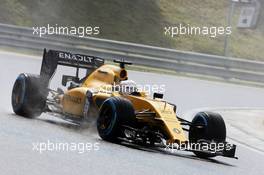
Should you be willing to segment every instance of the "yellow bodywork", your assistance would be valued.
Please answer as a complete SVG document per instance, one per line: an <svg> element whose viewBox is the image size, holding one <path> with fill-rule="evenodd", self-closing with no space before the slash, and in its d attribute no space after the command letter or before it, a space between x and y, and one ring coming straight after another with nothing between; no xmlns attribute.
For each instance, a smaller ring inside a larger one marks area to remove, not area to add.
<svg viewBox="0 0 264 175"><path fill-rule="evenodd" d="M103 101L110 97L117 96L121 96L130 100L134 107L136 114L145 111L153 112L157 115L151 116L137 115L138 121L145 123L149 126L160 128L166 135L168 143L182 143L187 141L187 140L180 123L176 117L176 111L174 111L174 106L160 99L153 99L147 96L142 91L140 96L128 95L124 95L121 93L112 91L113 84L119 84L123 80L127 80L127 75L126 70L114 65L103 65L90 74L85 80L80 87L74 88L70 90L66 91L62 98L61 102L62 108L64 113L73 115L71 116L82 118L83 116L83 111L85 103L87 90L90 90L94 92L92 98L94 106L96 106L98 111Z"/></svg>

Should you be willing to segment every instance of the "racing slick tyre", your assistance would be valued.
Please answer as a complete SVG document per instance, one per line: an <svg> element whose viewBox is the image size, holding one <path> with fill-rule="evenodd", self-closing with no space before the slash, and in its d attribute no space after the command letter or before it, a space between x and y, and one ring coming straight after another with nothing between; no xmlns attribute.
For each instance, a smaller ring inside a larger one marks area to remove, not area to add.
<svg viewBox="0 0 264 175"><path fill-rule="evenodd" d="M218 143L224 143L226 139L226 128L225 123L223 119L220 114L209 112L200 112L194 117L192 121L192 125L190 126L189 135L189 139L190 143L201 143L202 139L207 141L207 143L213 142ZM207 158L214 157L217 155L210 153L206 153L195 151L193 151L196 156L202 158ZM199 125L201 126L203 127L199 127Z"/></svg>
<svg viewBox="0 0 264 175"><path fill-rule="evenodd" d="M13 87L12 94L12 100L11 98L12 103L13 111L18 115L28 118L33 118L39 116L43 111L46 105L46 101L47 93L48 91L41 86L41 81L39 75L37 75L22 73L17 78Z"/></svg>
<svg viewBox="0 0 264 175"><path fill-rule="evenodd" d="M118 97L111 97L104 101L104 102L101 107L99 112L99 116L97 122L97 129L100 137L104 140L112 142L117 142L119 137L123 136L122 135L122 125L134 126L136 119L135 115L135 111L131 102L128 100L124 98Z"/></svg>

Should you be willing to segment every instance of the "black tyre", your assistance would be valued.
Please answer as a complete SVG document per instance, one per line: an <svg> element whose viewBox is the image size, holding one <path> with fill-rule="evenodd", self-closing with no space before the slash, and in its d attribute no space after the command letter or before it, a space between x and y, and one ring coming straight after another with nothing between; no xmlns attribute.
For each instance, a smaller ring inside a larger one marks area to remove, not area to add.
<svg viewBox="0 0 264 175"><path fill-rule="evenodd" d="M17 78L13 87L12 94L12 103L13 111L18 115L23 116L29 118L33 118L39 116L43 111L46 105L47 89L46 87L42 87L42 83L38 75L35 75L22 73Z"/></svg>
<svg viewBox="0 0 264 175"><path fill-rule="evenodd" d="M201 141L199 140L208 140L206 141L211 142L213 141L217 143L221 143L225 142L226 138L226 128L225 123L223 119L220 114L209 112L200 112L193 118L192 123L193 126L190 127L189 135L189 139L190 143L197 143ZM194 155L195 153L198 157L205 158L213 157L216 155L215 154L196 152L194 150ZM197 127L198 125L202 126L204 127Z"/></svg>
<svg viewBox="0 0 264 175"><path fill-rule="evenodd" d="M136 120L135 113L132 103L128 100L120 97L112 97L108 99L102 104L102 105L99 112L99 116L97 122L97 129L100 137L104 140L106 140L111 142L115 142L119 139L117 138L122 136L122 125L125 125L134 126Z"/></svg>

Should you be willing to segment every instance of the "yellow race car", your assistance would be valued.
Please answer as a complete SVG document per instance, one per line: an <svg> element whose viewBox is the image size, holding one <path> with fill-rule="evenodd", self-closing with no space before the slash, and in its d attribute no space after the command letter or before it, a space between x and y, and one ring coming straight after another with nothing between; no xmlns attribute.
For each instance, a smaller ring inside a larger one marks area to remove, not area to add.
<svg viewBox="0 0 264 175"><path fill-rule="evenodd" d="M18 115L30 118L34 118L45 112L59 114L63 119L80 124L95 120L97 121L97 129L100 137L104 140L112 142L130 142L141 145L155 147L160 147L170 150L179 150L192 151L199 157L205 158L219 156L235 158L235 154L236 146L226 142L226 129L224 121L219 114L207 112L201 112L197 114L191 122L183 119L176 115L176 105L170 103L163 100L163 94L154 93L153 97L149 97L145 92L139 91L136 85L133 81L129 80L125 65L130 63L123 60L114 60L119 66L104 64L104 59L97 57L52 50L48 51L44 50L40 75L35 75L23 73L18 76L13 87L12 96L12 105L14 112ZM62 84L68 88L64 91L61 89L56 90L49 89L49 84L59 64L76 68L76 76L62 75ZM80 68L86 70L86 74L81 80L79 77ZM188 132L190 136L186 136L184 131Z"/></svg>

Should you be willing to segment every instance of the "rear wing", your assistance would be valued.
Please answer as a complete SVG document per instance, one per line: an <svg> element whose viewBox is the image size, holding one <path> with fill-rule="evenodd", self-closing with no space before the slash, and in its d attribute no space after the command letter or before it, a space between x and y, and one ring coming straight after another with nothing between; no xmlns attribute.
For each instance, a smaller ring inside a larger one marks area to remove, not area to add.
<svg viewBox="0 0 264 175"><path fill-rule="evenodd" d="M87 69L87 75L89 71L94 70L103 65L104 63L104 59L98 57L79 54L73 54L69 52L60 51L54 50L48 50L44 49L43 57L42 62L40 74L41 79L45 82L42 83L45 83L46 87L48 87L50 79L52 78L56 70L58 65L67 66L76 68L76 77L78 77L79 72L79 68L82 68Z"/></svg>

